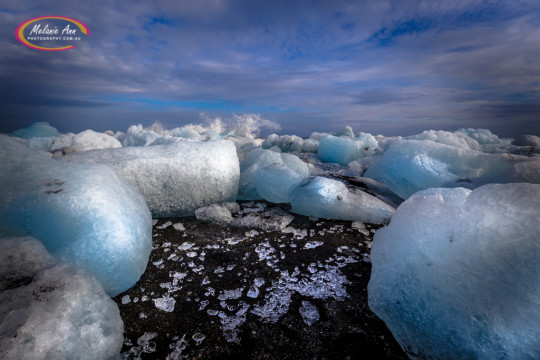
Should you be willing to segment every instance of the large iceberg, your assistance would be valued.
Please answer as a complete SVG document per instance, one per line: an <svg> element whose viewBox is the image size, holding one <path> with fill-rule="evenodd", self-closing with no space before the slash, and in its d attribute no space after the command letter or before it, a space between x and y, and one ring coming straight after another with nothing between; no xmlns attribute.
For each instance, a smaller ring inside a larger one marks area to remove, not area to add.
<svg viewBox="0 0 540 360"><path fill-rule="evenodd" d="M360 221L368 223L387 223L394 212L394 208L377 198L360 190L353 191L349 191L345 184L339 181L321 177L315 177L311 182L306 185L297 187L292 193L290 201L292 207L291 211L302 215L341 220Z"/></svg>
<svg viewBox="0 0 540 360"><path fill-rule="evenodd" d="M364 176L383 182L394 192L404 200L419 190L435 187L460 187L473 188L490 183L500 183L521 182L540 183L540 174L537 170L540 163L533 158L504 154L489 154L434 142L429 140L395 140L381 158L374 163L366 172Z"/></svg>
<svg viewBox="0 0 540 360"><path fill-rule="evenodd" d="M151 216L143 197L108 166L97 164L71 164L48 158L4 135L0 135L0 228L0 236L33 236L42 242L50 253L57 258L80 265L94 275L110 295L115 295L131 287L139 278L145 270L151 249Z"/></svg>
<svg viewBox="0 0 540 360"><path fill-rule="evenodd" d="M65 156L60 159L71 162L96 163L105 164L113 168L131 184L137 188L144 197L154 217L179 216L187 216L194 215L196 209L212 204L236 200L240 173L239 163L234 144L226 139L206 142L175 141L168 144L140 147L128 147L81 152Z"/></svg>
<svg viewBox="0 0 540 360"><path fill-rule="evenodd" d="M416 359L540 359L540 263L539 259L540 249L540 185L522 183L485 185L472 191L464 188L426 190L417 193L399 206L389 225L376 232L371 252L372 272L368 288L369 306L386 324L409 357Z"/></svg>
<svg viewBox="0 0 540 360"><path fill-rule="evenodd" d="M317 154L322 161L328 163L337 163L341 165L346 165L351 162L360 158L373 155L378 146L377 140L371 134L362 134L358 137L353 139L346 137L338 137L330 135L326 135L321 138Z"/></svg>
<svg viewBox="0 0 540 360"><path fill-rule="evenodd" d="M117 306L104 291L101 285L88 273L75 266L57 262L45 249L41 243L33 238L5 238L0 240L0 358L7 360L32 359L56 359L60 360L81 359L118 359L123 342L123 323Z"/></svg>

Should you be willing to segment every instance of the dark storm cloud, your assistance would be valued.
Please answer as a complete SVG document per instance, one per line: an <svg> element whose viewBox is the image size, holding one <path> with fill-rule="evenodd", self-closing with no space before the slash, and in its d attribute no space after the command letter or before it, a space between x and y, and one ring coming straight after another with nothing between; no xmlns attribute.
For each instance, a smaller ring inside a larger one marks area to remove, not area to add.
<svg viewBox="0 0 540 360"><path fill-rule="evenodd" d="M222 116L227 112L258 111L267 118L280 121L285 131L333 130L347 124L376 131L390 129L447 128L454 124L490 127L489 116L498 124L505 117L514 119L514 128L532 131L529 116L512 114L514 104L540 102L540 34L538 5L533 1L419 1L236 1L209 0L195 2L161 1L156 3L132 1L72 3L68 0L20 2L7 0L0 10L0 31L7 36L0 38L0 94L4 120L0 132L10 131L46 117L63 132L84 127L83 118L91 128L124 130L132 123L146 123L154 118L172 125L196 122L199 111ZM48 53L27 48L18 43L12 33L20 22L46 14L69 16L84 22L90 29L90 37L74 50Z"/></svg>

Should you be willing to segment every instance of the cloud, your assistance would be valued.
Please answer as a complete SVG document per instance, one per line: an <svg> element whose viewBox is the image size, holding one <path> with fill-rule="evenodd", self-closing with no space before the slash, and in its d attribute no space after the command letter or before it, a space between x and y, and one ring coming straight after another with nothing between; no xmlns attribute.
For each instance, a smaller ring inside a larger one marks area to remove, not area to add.
<svg viewBox="0 0 540 360"><path fill-rule="evenodd" d="M86 119L89 128L99 123L104 127L113 124L123 131L130 124L156 118L165 123L178 125L195 121L200 111L232 116L231 112L259 112L266 118L282 122L284 131L315 131L317 125L330 131L347 123L379 129L416 129L420 126L451 127L452 123L489 126L488 118L517 118L514 127L534 131L528 117L511 115L524 103L538 103L540 86L539 7L535 1L494 0L490 1L389 1L269 1L265 2L212 0L192 2L162 1L155 3L126 0L110 3L99 1L74 4L66 0L46 0L29 4L6 0L0 12L0 31L12 35L18 24L32 17L55 13L79 19L89 26L92 35L75 50L53 53L36 51L20 45L14 36L0 38L0 95L3 112L11 118L0 125L0 131L10 131L46 117L63 125L62 132L86 126L72 119ZM104 112L113 119L103 123Z"/></svg>

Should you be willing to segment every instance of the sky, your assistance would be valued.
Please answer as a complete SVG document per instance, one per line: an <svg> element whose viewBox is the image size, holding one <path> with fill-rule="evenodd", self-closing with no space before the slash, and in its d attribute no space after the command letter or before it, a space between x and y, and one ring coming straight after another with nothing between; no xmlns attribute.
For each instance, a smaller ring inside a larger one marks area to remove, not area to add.
<svg viewBox="0 0 540 360"><path fill-rule="evenodd" d="M227 123L244 114L258 114L261 118L280 125L278 133L307 136L314 131L325 132L338 131L348 124L356 132L389 135L413 135L429 129L454 131L460 128L487 128L503 138L523 134L540 135L540 0L400 0L316 1L248 0L87 1L47 0L35 1L3 0L0 6L0 133L8 133L37 121L47 121L61 132L79 132L86 129L124 131L132 124L147 126L157 122L168 128L211 121L217 117ZM16 26L32 18L53 15L73 18L86 24L91 34L81 40L74 49L63 51L42 51L23 46L15 37Z"/></svg>

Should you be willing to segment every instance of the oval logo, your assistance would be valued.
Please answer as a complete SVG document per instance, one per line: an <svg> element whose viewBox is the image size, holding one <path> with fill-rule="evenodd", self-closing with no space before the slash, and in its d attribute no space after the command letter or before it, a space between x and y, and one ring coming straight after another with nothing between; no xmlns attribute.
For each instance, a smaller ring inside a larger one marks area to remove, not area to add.
<svg viewBox="0 0 540 360"><path fill-rule="evenodd" d="M48 51L60 51L75 48L73 44L81 40L84 35L89 35L90 31L85 24L77 20L71 18L58 16L45 16L31 19L20 24L15 31L15 35L18 41L28 47L39 50Z"/></svg>

